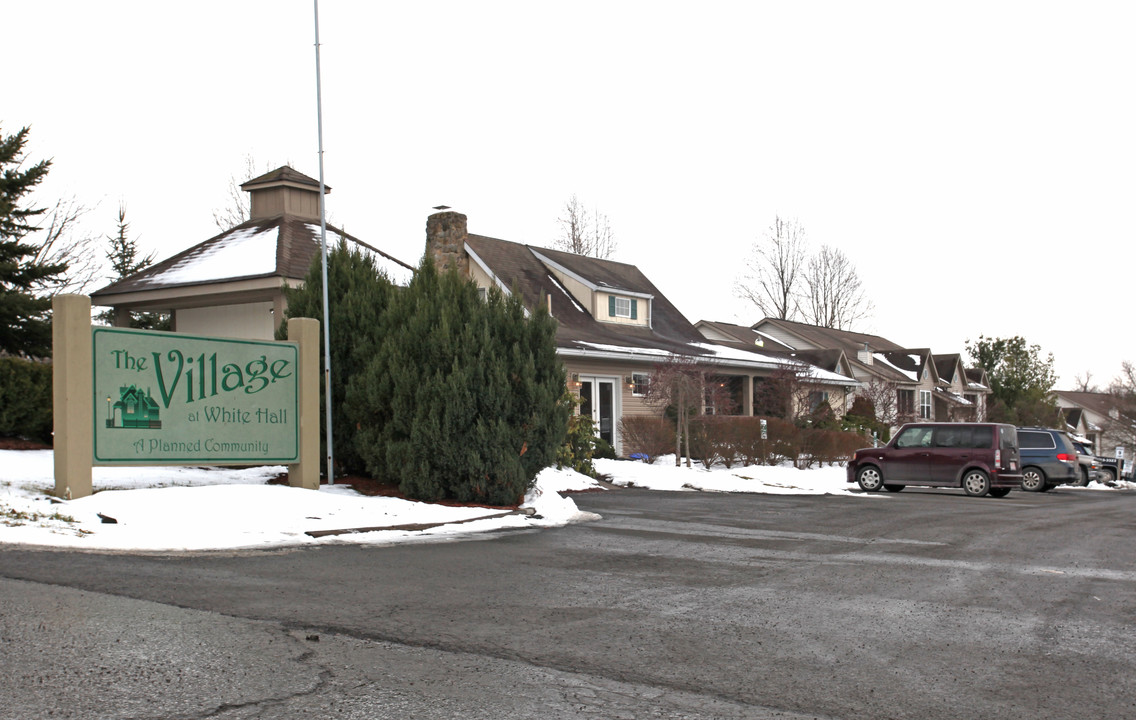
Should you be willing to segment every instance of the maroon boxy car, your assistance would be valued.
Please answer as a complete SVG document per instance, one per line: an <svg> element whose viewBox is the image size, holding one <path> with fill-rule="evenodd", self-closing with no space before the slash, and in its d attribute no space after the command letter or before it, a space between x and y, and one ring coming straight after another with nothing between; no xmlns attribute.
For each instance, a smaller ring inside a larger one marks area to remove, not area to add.
<svg viewBox="0 0 1136 720"><path fill-rule="evenodd" d="M873 492L882 489L897 492L909 485L948 487L962 487L968 495L1003 497L1013 488L1019 487L1022 479L1017 431L1013 425L993 423L911 423L903 426L885 447L857 449L847 466L847 482L857 482L864 491Z"/></svg>

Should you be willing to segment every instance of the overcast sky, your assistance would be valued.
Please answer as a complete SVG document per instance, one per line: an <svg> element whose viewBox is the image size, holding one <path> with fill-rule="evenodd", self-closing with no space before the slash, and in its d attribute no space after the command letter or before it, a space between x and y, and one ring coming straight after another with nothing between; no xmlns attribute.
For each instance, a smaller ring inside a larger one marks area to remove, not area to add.
<svg viewBox="0 0 1136 720"><path fill-rule="evenodd" d="M319 7L328 212L347 231L412 264L422 255L426 216L440 203L466 214L473 233L537 245L551 243L570 195L608 216L619 245L614 259L638 265L692 322L704 318L752 325L761 314L734 296L733 282L777 215L798 220L813 245L839 247L855 264L876 310L858 329L940 353L964 352L967 339L1021 335L1053 356L1064 389L1086 373L1103 386L1136 354L1130 269L1134 258L1136 5L1125 2L524 2L371 3L325 0ZM32 157L55 159L40 204L71 195L95 209L85 219L89 233L112 233L120 200L142 249L166 257L217 234L212 213L226 204L229 179L245 174L246 156L262 171L287 163L318 178L313 3L305 0L201 0L191 3L2 0L7 71L0 96L0 128L6 134L30 124Z"/></svg>

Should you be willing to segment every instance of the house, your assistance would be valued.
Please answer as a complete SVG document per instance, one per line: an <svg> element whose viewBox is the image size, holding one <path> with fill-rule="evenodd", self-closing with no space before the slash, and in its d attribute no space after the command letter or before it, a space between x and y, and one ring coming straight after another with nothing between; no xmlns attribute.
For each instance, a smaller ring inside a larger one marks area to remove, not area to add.
<svg viewBox="0 0 1136 720"><path fill-rule="evenodd" d="M753 415L753 386L779 369L800 363L741 343L713 342L704 337L636 266L468 233L467 216L453 211L433 214L427 220L426 250L440 270L453 267L483 288L498 287L504 293L519 293L528 309L544 303L558 323L556 349L565 367L570 390L581 398L580 413L592 416L600 436L622 454L619 420L626 416L657 414L661 411L648 403L647 391L651 375L657 364L673 356L692 358L713 367L715 381L735 399L734 411L744 415ZM834 403L841 405L857 383L848 373L810 366L808 379Z"/></svg>
<svg viewBox="0 0 1136 720"><path fill-rule="evenodd" d="M112 404L112 399L109 395L106 399L108 406L107 428L156 429L161 429L160 412L159 404L152 398L149 390L144 392L134 385L120 387L120 398Z"/></svg>
<svg viewBox="0 0 1136 720"><path fill-rule="evenodd" d="M896 424L915 419L947 421L982 420L986 414L986 401L990 391L984 370L964 367L959 354L938 355L925 348L907 348L877 335L834 329L774 318L766 318L748 328L721 322L700 321L696 326L707 339L721 341L728 336L753 342L767 352L793 355L829 368L845 368L858 383L858 392L872 399L879 413L885 417L890 415Z"/></svg>
<svg viewBox="0 0 1136 720"><path fill-rule="evenodd" d="M1122 413L1114 397L1110 393L1075 391L1054 391L1053 397L1065 418L1069 431L1086 438L1100 456L1126 458L1126 468L1136 456L1136 448L1132 443L1136 435L1136 421Z"/></svg>
<svg viewBox="0 0 1136 720"><path fill-rule="evenodd" d="M314 259L321 251L319 182L285 165L243 184L241 188L250 193L250 220L91 294L92 304L113 307L116 326L129 326L129 312L169 312L174 332L270 340L282 321L285 302L282 286L300 286ZM329 248L342 241L371 255L392 280L405 284L411 276L414 268L332 226L327 226L327 241Z"/></svg>

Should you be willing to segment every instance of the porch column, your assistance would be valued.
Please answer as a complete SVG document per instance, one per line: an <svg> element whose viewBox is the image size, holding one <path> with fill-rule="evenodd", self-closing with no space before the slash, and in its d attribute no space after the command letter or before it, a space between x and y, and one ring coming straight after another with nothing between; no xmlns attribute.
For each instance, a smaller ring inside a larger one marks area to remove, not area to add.
<svg viewBox="0 0 1136 720"><path fill-rule="evenodd" d="M742 376L742 415L747 416L753 416L753 377L749 374Z"/></svg>

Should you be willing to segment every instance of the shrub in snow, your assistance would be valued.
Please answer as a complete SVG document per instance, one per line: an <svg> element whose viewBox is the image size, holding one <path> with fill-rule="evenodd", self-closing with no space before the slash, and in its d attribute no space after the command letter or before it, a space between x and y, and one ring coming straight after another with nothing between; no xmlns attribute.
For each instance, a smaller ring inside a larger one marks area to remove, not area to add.
<svg viewBox="0 0 1136 720"><path fill-rule="evenodd" d="M355 435L357 422L347 406L347 387L354 374L372 358L386 333L384 317L396 287L377 266L373 257L356 249L349 250L343 240L328 253L328 296L330 311L332 412L334 453L337 471L360 475L366 471L365 463L356 449ZM294 289L285 287L287 302L286 317L308 317L323 321L321 256L317 254L301 287ZM320 437L322 457L326 457L326 415L320 412ZM278 339L287 339L287 324L282 323ZM321 408L325 401L321 382Z"/></svg>
<svg viewBox="0 0 1136 720"><path fill-rule="evenodd" d="M493 287L483 299L475 285L452 270L440 275L427 257L407 288L394 294L382 324L385 333L372 356L349 381L347 405L357 425L356 448L371 475L393 481L410 497L426 500L450 499L501 505L518 504L540 470L554 463L557 450L564 440L571 405L564 400L565 375L555 352L556 324L540 301L528 317L518 294L505 295Z"/></svg>

